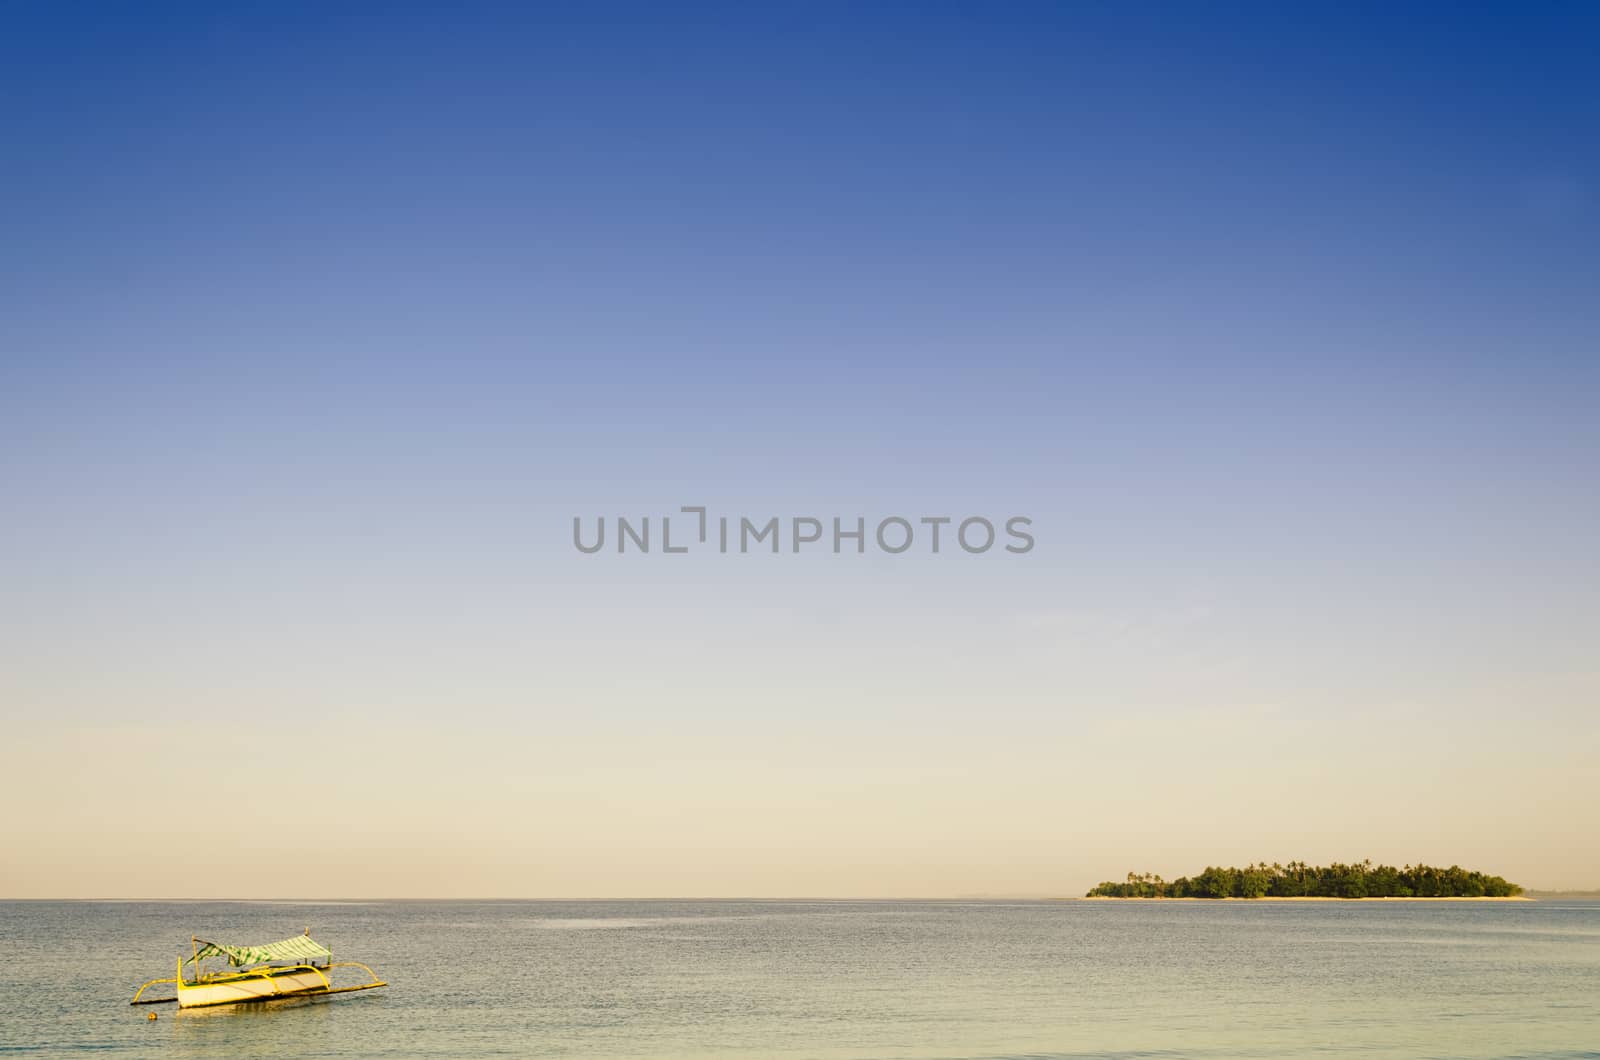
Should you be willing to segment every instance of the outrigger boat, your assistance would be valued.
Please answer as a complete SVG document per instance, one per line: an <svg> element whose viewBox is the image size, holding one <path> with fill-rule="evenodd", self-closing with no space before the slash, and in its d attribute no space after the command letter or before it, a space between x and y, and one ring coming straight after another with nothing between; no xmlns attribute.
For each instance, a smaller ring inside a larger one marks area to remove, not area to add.
<svg viewBox="0 0 1600 1060"><path fill-rule="evenodd" d="M177 1003L181 1009L266 1001L284 998L332 995L387 986L367 965L356 962L331 962L332 951L311 939L308 928L304 935L258 946L233 946L191 937L192 956L187 961L179 956L176 977L151 980L140 986L130 1004L134 1005ZM330 971L347 967L361 968L371 977L372 982L334 987ZM174 997L142 998L147 989L162 984L173 984L177 990ZM208 971L204 962L214 958L226 958L227 967ZM191 965L186 978L185 965Z"/></svg>

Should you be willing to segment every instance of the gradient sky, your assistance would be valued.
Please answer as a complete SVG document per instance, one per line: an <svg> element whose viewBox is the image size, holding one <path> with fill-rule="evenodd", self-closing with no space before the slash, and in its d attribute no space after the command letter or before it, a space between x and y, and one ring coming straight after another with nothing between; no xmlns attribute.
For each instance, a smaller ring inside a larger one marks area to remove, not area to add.
<svg viewBox="0 0 1600 1060"><path fill-rule="evenodd" d="M1600 14L1593 5L905 6L461 8L37 4L0 9L0 789L0 896L532 896L1066 894L1135 868L1174 874L1254 858L1460 862L1539 887L1600 884L1600 65ZM571 547L572 516L658 515L694 503L731 516L1030 515L1039 545L1028 555L584 556Z"/></svg>

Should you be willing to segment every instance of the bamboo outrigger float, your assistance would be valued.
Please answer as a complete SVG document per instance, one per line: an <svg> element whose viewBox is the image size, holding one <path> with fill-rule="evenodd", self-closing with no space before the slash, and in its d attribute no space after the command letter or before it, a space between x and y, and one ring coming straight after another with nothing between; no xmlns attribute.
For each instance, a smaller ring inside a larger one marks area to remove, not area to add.
<svg viewBox="0 0 1600 1060"><path fill-rule="evenodd" d="M135 1005L177 1003L181 1009L269 1001L276 999L332 995L387 986L367 965L356 962L331 962L332 951L311 939L308 928L305 935L258 946L229 946L191 937L192 956L187 961L179 956L176 977L150 980L139 987L130 1004ZM329 974L332 968L359 967L371 977L372 982L335 987ZM173 984L177 990L174 997L142 998L147 989L163 984ZM207 972L203 964L209 958L226 958L228 967ZM186 979L184 965L192 965Z"/></svg>

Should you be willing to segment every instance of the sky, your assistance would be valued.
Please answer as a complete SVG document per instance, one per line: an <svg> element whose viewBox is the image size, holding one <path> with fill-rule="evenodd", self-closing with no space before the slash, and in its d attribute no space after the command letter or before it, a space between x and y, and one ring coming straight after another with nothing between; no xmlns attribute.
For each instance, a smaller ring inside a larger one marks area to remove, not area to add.
<svg viewBox="0 0 1600 1060"><path fill-rule="evenodd" d="M1462 863L1536 887L1600 887L1600 290L1600 17L1590 5L838 5L572 8L17 4L0 11L0 790L0 897L506 897L1062 895L1133 870L1177 874L1259 859ZM573 518L690 521L682 506L749 519L1030 518L1031 551L792 552L646 554L574 549Z"/></svg>

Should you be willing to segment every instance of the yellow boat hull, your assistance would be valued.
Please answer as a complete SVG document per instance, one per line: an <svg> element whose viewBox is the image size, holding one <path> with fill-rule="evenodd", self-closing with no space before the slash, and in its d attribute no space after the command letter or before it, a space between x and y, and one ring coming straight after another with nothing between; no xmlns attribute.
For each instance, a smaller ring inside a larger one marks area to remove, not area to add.
<svg viewBox="0 0 1600 1060"><path fill-rule="evenodd" d="M139 987L130 1004L137 1005L176 1003L183 1009L268 1001L281 998L325 996L379 988L387 985L370 967L359 962L334 962L327 964L305 964L289 966L262 966L241 971L212 973L197 980L184 980L180 962L176 977L150 980ZM372 981L351 985L334 986L330 977L334 969L360 968ZM144 998L146 991L164 984L173 984L177 996Z"/></svg>
<svg viewBox="0 0 1600 1060"><path fill-rule="evenodd" d="M176 997L180 1008L187 1008L270 1000L276 998L328 992L331 985L325 973L315 969L300 968L280 970L264 970L260 975L239 975L216 981L193 984L179 982Z"/></svg>

